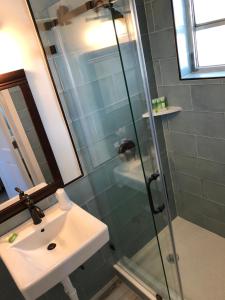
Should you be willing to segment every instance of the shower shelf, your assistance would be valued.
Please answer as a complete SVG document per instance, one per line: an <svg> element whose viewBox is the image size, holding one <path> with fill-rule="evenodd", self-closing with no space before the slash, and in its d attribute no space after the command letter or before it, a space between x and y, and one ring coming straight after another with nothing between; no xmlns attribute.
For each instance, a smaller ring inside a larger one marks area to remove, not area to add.
<svg viewBox="0 0 225 300"><path fill-rule="evenodd" d="M155 113L154 111L153 116L157 117L159 116L163 116L171 114L182 111L182 108L177 106L170 106L166 109L162 110L157 113ZM148 118L149 116L149 112L146 113L141 116L144 118Z"/></svg>

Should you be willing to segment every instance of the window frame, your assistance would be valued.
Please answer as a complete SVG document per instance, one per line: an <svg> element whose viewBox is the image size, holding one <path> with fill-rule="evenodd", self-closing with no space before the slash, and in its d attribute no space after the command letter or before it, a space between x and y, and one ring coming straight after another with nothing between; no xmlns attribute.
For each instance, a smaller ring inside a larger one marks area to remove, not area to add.
<svg viewBox="0 0 225 300"><path fill-rule="evenodd" d="M218 26L225 25L225 18L205 23L198 24L197 25L195 21L194 4L193 0L170 0L171 6L172 8L173 24L175 39L178 68L178 72L179 80L188 80L211 79L219 79L225 77L225 65L207 66L198 66L198 53L196 48L197 44L195 40L196 36L196 28L198 30L210 28Z"/></svg>
<svg viewBox="0 0 225 300"><path fill-rule="evenodd" d="M186 13L187 15L187 22L188 22L187 26L189 45L190 56L191 62L191 69L193 73L200 73L221 72L225 71L225 64L216 65L208 66L201 66L199 65L198 54L197 45L196 32L200 30L203 30L225 25L225 18L206 22L202 23L197 23L196 20L195 15L194 0L188 0L188 8Z"/></svg>

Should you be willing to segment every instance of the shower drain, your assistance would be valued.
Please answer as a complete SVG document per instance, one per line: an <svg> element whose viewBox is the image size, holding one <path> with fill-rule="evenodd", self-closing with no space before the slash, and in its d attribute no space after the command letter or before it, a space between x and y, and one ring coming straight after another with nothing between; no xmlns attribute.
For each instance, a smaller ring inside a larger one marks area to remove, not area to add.
<svg viewBox="0 0 225 300"><path fill-rule="evenodd" d="M170 264L175 264L175 258L174 254L169 254L169 256L168 254L166 258L167 260ZM179 258L179 257L176 253L176 258L178 262Z"/></svg>

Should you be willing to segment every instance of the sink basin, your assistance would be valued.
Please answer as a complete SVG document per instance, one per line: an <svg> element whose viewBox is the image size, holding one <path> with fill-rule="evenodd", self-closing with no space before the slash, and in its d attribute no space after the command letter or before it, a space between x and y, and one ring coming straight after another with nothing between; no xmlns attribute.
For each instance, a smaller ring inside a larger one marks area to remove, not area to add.
<svg viewBox="0 0 225 300"><path fill-rule="evenodd" d="M0 238L0 252L2 259L12 276L16 284L26 299L36 299L59 282L63 281L66 277L81 265L103 246L109 240L109 236L107 226L74 203L69 210L64 212L57 204L45 211L45 217L40 225L33 225L31 220L12 230L19 235L12 245L6 241L12 232ZM48 247L50 243L53 247ZM54 248L49 251L48 248Z"/></svg>
<svg viewBox="0 0 225 300"><path fill-rule="evenodd" d="M130 161L121 163L121 164L114 168L114 175L116 182L120 185L124 185L142 192L146 192L146 187L145 182L144 175L141 162L140 159L136 159ZM147 177L150 177L153 172L152 164L149 158L148 157L144 157L143 159L144 169ZM155 190L159 191L161 190L161 186L157 182L153 182L152 185L152 189Z"/></svg>

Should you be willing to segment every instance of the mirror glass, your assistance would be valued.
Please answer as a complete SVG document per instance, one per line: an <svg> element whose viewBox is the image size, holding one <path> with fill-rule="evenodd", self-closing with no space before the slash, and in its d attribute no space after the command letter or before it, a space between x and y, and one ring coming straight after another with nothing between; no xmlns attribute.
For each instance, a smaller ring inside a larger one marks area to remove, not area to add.
<svg viewBox="0 0 225 300"><path fill-rule="evenodd" d="M46 183L48 184L53 182L53 177L34 125L23 95L19 86L16 86L0 91L0 204L19 194L15 191L15 187L19 187L20 189L25 191L41 183Z"/></svg>

